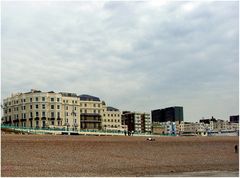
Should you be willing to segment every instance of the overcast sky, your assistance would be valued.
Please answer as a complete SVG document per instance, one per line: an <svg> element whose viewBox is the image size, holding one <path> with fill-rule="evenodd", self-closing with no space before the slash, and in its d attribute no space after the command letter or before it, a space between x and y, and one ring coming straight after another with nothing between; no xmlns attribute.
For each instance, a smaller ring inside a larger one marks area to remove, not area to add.
<svg viewBox="0 0 240 178"><path fill-rule="evenodd" d="M1 48L2 52L1 63L1 93L2 99L16 92L26 92L33 88L45 91L53 91L57 92L64 91L97 96L111 106L124 110L150 112L154 109L176 106L184 106L184 121L197 121L203 117L208 118L212 116L221 119L228 120L230 115L238 114L239 84L238 74L239 56L238 1L227 2L165 1L136 2L98 1L85 2L81 1L67 2L44 2L39 1L15 2L2 2Z"/></svg>

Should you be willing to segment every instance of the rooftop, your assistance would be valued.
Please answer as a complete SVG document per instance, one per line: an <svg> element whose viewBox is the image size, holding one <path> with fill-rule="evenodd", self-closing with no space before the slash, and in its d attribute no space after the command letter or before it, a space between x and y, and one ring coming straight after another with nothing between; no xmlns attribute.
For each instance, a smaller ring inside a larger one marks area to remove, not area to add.
<svg viewBox="0 0 240 178"><path fill-rule="evenodd" d="M99 101L101 100L97 97L85 94L77 96L81 99L79 100L88 101Z"/></svg>

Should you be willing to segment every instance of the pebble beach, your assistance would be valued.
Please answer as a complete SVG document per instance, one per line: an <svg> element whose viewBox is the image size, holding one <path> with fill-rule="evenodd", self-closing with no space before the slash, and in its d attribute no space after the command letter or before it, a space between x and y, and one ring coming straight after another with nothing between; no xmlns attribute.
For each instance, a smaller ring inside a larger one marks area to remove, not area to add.
<svg viewBox="0 0 240 178"><path fill-rule="evenodd" d="M239 137L154 137L156 141L147 141L147 137L127 136L79 136L57 135L28 135L6 134L1 136L1 176L5 176L18 177L22 176L29 177L41 176L46 177L51 176L66 177L75 176L73 177L86 176L122 176L126 177L129 176L133 177L138 176L167 176L182 175L193 172L197 173L206 172L224 172L224 176L233 176L239 174L239 154L234 152L234 146L239 143Z"/></svg>

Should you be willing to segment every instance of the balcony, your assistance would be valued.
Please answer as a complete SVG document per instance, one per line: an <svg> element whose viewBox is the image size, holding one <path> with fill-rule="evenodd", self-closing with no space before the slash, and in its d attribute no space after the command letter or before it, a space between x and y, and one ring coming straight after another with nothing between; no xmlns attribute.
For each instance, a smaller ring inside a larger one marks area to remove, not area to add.
<svg viewBox="0 0 240 178"><path fill-rule="evenodd" d="M85 120L81 119L80 122L83 123L101 123L101 120Z"/></svg>

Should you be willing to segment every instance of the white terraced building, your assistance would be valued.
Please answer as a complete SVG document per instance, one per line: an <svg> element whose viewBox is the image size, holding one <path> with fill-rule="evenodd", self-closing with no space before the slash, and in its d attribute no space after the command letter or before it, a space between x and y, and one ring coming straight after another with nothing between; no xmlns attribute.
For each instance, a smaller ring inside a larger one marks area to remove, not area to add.
<svg viewBox="0 0 240 178"><path fill-rule="evenodd" d="M115 111L110 111L106 105L104 101L102 101L97 97L89 95L78 95L74 93L70 93L62 92L56 93L52 91L48 92L44 92L37 90L32 89L30 92L13 94L3 100L3 112L2 123L19 127L44 128L54 127L59 128L65 128L73 130L77 130L92 129L99 130L104 129L103 125L105 124L108 127L121 130L122 127L121 122L121 115L119 110L115 109Z"/></svg>

